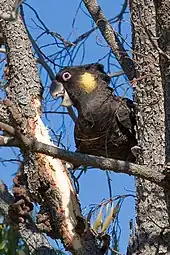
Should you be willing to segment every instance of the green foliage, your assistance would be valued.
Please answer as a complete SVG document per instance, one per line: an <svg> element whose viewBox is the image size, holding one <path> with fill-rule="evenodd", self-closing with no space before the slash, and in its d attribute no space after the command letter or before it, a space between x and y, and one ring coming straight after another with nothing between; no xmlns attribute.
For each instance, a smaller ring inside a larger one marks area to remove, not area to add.
<svg viewBox="0 0 170 255"><path fill-rule="evenodd" d="M28 250L25 244L20 238L16 231L12 228L5 224L1 223L0 226L0 255L29 255Z"/></svg>

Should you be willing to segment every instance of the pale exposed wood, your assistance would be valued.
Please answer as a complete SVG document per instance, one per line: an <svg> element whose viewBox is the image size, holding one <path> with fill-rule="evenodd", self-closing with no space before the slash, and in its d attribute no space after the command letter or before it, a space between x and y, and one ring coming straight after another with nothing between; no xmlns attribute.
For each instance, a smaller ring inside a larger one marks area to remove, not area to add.
<svg viewBox="0 0 170 255"><path fill-rule="evenodd" d="M24 161L23 173L25 177L27 190L32 201L38 202L43 208L47 208L51 222L51 226L54 236L61 239L66 249L79 254L86 254L87 245L91 251L98 252L98 247L97 247L92 233L88 234L86 238L91 237L91 242L84 247L85 240L78 235L75 230L77 223L77 216L81 216L81 212L77 196L72 186L71 180L65 167L59 159L55 159L44 155L30 152L21 148ZM39 141L43 141L47 144L52 144L46 128L43 124L41 118L41 101L42 91L41 84L39 79L35 60L31 49L31 45L21 17L20 16L13 22L0 21L0 26L6 47L7 53L9 72L9 83L6 89L8 99L10 99L4 108L4 112L7 105L8 116L3 120L6 122L8 118L12 126L15 126L17 130L29 137L34 137ZM12 11L12 6L14 6L14 0L0 0L0 8L3 12ZM22 224L18 227L22 228Z"/></svg>

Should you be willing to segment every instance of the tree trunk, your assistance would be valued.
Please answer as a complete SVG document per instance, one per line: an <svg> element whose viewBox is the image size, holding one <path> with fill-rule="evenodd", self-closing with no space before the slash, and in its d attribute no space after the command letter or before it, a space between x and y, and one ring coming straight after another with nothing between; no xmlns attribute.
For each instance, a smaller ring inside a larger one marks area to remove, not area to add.
<svg viewBox="0 0 170 255"><path fill-rule="evenodd" d="M162 6L156 6L154 0L132 0L130 6L133 35L133 47L134 61L136 65L136 73L137 83L135 87L135 100L137 104L137 125L138 141L141 148L141 154L137 162L152 167L153 171L159 171L163 172L165 168L166 160L169 156L170 141L169 136L169 118L168 114L170 106L169 107L170 85L168 88L168 74L168 69L167 58L162 51L168 50L167 42L169 25L168 5L170 10L170 5L169 0L165 1L158 1L162 2ZM136 181L137 196L136 207L137 212L136 221L136 235L129 245L128 254L141 254L145 255L158 254L167 254L170 250L170 238L168 229L169 223L168 204L169 198L168 191L165 191L156 185L138 178ZM164 87L165 89L165 112L164 109ZM159 35L161 37L158 42Z"/></svg>
<svg viewBox="0 0 170 255"><path fill-rule="evenodd" d="M24 201L23 206L27 204L31 205L30 201L39 203L40 207L38 218L38 228L53 238L60 238L66 249L75 254L102 254L96 240L96 236L90 228L85 231L85 224L81 227L83 220L81 213L80 205L76 194L72 185L70 176L64 164L60 160L38 153L33 153L22 143L21 134L39 141L43 141L47 144L52 144L47 129L43 124L41 118L41 110L42 88L38 74L35 60L31 49L31 45L20 14L14 21L0 19L0 27L2 31L7 53L8 65L9 70L8 85L6 89L8 100L4 101L4 112L6 107L6 114L9 121L7 124L12 126L15 130L15 139L20 143L19 146L23 156L23 164L19 171L23 178L17 178L21 180L17 185L15 195L17 194L17 199L22 197ZM18 231L22 234L31 254L39 254L40 248L47 247L46 243L40 243L37 235L35 243L29 240L26 231L24 231L24 222L18 225ZM12 0L0 0L0 12L6 14L10 13L16 1ZM49 248L47 252L43 250L41 254L50 254ZM22 204L20 207L20 215L23 215ZM35 244L34 248L30 244ZM31 229L32 233L35 230Z"/></svg>

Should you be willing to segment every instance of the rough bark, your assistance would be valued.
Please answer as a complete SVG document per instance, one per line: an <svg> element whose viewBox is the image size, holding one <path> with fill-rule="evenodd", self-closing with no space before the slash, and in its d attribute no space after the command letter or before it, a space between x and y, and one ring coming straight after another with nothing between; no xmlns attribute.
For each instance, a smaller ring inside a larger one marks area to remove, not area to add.
<svg viewBox="0 0 170 255"><path fill-rule="evenodd" d="M138 139L142 152L138 160L140 164L148 165L159 178L159 172L163 175L163 171L170 158L170 120L169 116L170 106L170 69L169 65L170 45L170 24L169 19L170 15L169 0L160 1L148 0L131 0L131 10L133 29L133 38L134 60L136 67L136 77L138 80L135 91L135 98L137 105ZM21 148L24 158L24 165L23 172L26 177L26 184L32 201L39 202L43 208L47 207L50 208L50 216L53 220L52 225L53 234L57 237L61 238L66 248L76 254L102 254L96 243L96 239L94 235L90 230L80 236L76 234L77 215L81 217L80 208L69 177L66 170L60 161L47 156L29 151L28 147L24 147L24 142ZM19 18L15 21L11 22L1 20L0 24L7 49L9 70L9 85L7 89L8 98L13 102L15 107L8 105L4 105L0 107L4 113L0 119L3 122L11 125L25 136L31 138L35 138L39 141L43 140L47 145L51 144L47 131L40 120L41 108L40 101L42 92L38 76L35 62L31 50L31 46L21 18ZM166 197L164 190L156 185L147 181L138 178L136 183L137 189L137 224L136 235L129 246L128 254L167 254L170 250L169 245L170 241L169 232L169 220L167 206L169 199L168 190ZM106 19L96 1L88 1L84 0L84 2L106 40L112 48L127 74L130 80L134 77L134 71L133 64L120 44L119 40L115 37L115 33ZM14 3L14 0L0 0L0 10L9 10ZM17 132L16 133L16 138L21 138ZM22 231L23 225L21 225L19 231Z"/></svg>
<svg viewBox="0 0 170 255"><path fill-rule="evenodd" d="M158 39L157 28L158 23L157 10L153 0L132 0L130 8L131 10L131 17L133 28L133 39L134 61L136 65L136 77L138 81L135 88L135 99L137 106L138 141L142 152L138 160L141 163L146 164L155 171L163 172L165 164L166 153L168 149L167 136L167 125L165 129L164 98L164 94L163 85L165 82L162 74L165 72L165 66L162 66L161 59L164 58L161 54L157 40ZM159 254L169 254L170 250L169 219L166 200L166 196L168 192L154 184L139 178L136 181L137 196L136 209L137 214L136 219L136 235L131 242L128 250L128 254L140 254L144 255ZM163 26L163 21L159 20L159 26L166 31L167 26ZM157 1L160 2L167 2L167 8L169 4L168 1ZM166 97L165 102L168 101ZM164 8L164 13L166 12Z"/></svg>
<svg viewBox="0 0 170 255"><path fill-rule="evenodd" d="M44 230L47 226L46 232L54 238L60 238L66 249L76 254L99 254L100 250L96 243L96 238L89 228L85 233L84 229L78 234L76 230L78 221L77 217L82 218L78 200L74 190L68 173L65 167L60 160L51 157L36 153L32 153L22 145L21 148L24 160L24 164L21 170L24 176L26 190L32 202L38 202L41 206L41 210L39 216L41 216L41 226ZM16 139L20 139L18 131L28 137L33 137L39 141L43 141L47 144L52 144L47 130L41 120L41 103L42 89L37 70L35 60L32 53L31 44L29 40L21 17L20 16L15 20L11 22L0 19L0 26L6 47L7 53L9 72L9 76L7 90L7 96L10 101L7 101L3 109L7 108L9 115L4 118L5 123L9 121L16 131ZM9 13L14 5L15 0L0 0L0 11ZM22 223L19 227L19 232L22 228ZM44 216L48 217L43 221ZM31 246L30 253L32 253Z"/></svg>
<svg viewBox="0 0 170 255"><path fill-rule="evenodd" d="M114 30L110 23L105 16L101 8L96 0L83 0L84 3L87 9L98 27L101 33L113 52L114 55L129 79L129 80L133 80L135 72L134 65L134 64L130 57L127 53L118 36Z"/></svg>
<svg viewBox="0 0 170 255"><path fill-rule="evenodd" d="M29 223L25 224L21 224L19 231L20 236L25 243L30 247L30 253L32 253L35 255L57 255L58 253L52 248L44 234L40 233L33 222L31 216L30 219ZM9 205L13 202L14 198L8 190L4 183L0 181L0 210L1 216L2 214L7 221L8 217L8 213Z"/></svg>
<svg viewBox="0 0 170 255"><path fill-rule="evenodd" d="M165 146L166 152L166 163L170 163L170 2L167 0L163 0L161 1L155 0L156 16L156 25L157 31L158 45L165 55L160 55L160 66L161 70L162 84L164 89L165 105L165 136L166 148Z"/></svg>

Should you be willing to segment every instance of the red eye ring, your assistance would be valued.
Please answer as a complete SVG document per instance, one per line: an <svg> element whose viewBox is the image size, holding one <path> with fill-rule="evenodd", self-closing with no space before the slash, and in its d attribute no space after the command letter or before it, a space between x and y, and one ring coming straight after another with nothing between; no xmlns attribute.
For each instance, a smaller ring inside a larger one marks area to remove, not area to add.
<svg viewBox="0 0 170 255"><path fill-rule="evenodd" d="M65 81L67 81L71 78L71 74L68 72L64 72L62 75L62 79Z"/></svg>

